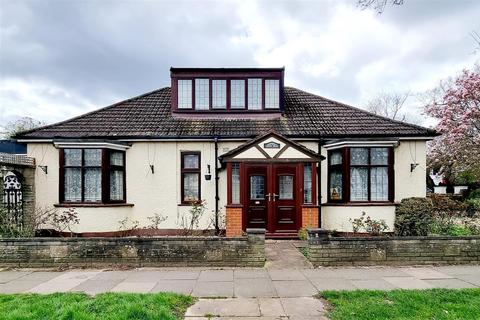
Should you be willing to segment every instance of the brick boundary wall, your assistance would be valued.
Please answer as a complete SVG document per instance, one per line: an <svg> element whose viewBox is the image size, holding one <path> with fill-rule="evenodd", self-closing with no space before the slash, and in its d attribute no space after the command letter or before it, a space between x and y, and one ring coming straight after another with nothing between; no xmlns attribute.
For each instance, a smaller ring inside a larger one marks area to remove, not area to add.
<svg viewBox="0 0 480 320"><path fill-rule="evenodd" d="M265 229L247 229L247 236L231 238L213 237L165 237L143 238L52 238L0 239L0 267L58 267L62 266L85 267L125 266L140 267L146 266L159 267L199 266L230 267L234 266L251 267L263 267L265 260Z"/></svg>
<svg viewBox="0 0 480 320"><path fill-rule="evenodd" d="M302 228L318 228L319 226L318 219L319 221L318 208L319 207L302 207Z"/></svg>
<svg viewBox="0 0 480 320"><path fill-rule="evenodd" d="M314 266L379 265L428 265L451 264L480 264L480 236L456 237L433 236L423 237L404 237L340 238L329 238L325 231L315 230L309 230L309 258Z"/></svg>

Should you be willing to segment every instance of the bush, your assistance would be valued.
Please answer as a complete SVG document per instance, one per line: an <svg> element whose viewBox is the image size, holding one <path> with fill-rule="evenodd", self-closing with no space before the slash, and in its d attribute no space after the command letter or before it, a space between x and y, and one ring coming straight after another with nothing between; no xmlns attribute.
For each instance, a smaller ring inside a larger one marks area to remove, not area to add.
<svg viewBox="0 0 480 320"><path fill-rule="evenodd" d="M427 236L433 223L433 207L431 199L421 198L413 198L407 198L402 200L400 204L396 209L395 230L395 234L401 236Z"/></svg>
<svg viewBox="0 0 480 320"><path fill-rule="evenodd" d="M468 207L468 212L472 214L473 214L478 211L480 211L480 199L476 199L472 198L473 199L469 199L465 200L465 203Z"/></svg>
<svg viewBox="0 0 480 320"><path fill-rule="evenodd" d="M441 214L456 215L460 213L464 213L467 209L467 205L464 203L450 198L450 197L443 195L438 195L434 194L430 196L433 207L433 213L437 214Z"/></svg>
<svg viewBox="0 0 480 320"><path fill-rule="evenodd" d="M475 189L470 192L468 196L469 199L480 199L480 188L476 189Z"/></svg>

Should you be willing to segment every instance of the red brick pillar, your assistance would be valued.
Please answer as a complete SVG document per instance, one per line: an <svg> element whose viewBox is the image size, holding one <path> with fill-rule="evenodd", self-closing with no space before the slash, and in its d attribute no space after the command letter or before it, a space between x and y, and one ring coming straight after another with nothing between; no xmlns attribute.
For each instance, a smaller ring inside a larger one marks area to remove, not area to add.
<svg viewBox="0 0 480 320"><path fill-rule="evenodd" d="M226 210L226 235L227 237L231 237L242 236L243 232L242 227L242 207L228 207L227 205Z"/></svg>
<svg viewBox="0 0 480 320"><path fill-rule="evenodd" d="M318 207L309 206L305 206L303 207L302 208L302 228L319 228L318 213Z"/></svg>

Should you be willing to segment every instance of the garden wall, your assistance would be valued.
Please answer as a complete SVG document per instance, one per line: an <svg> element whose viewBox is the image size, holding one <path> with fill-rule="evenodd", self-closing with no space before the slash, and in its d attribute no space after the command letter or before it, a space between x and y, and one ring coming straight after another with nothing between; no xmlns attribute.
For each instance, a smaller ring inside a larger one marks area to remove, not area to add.
<svg viewBox="0 0 480 320"><path fill-rule="evenodd" d="M329 237L323 231L309 230L309 258L314 266L374 265L419 265L442 264L480 264L480 236L456 237L445 237L441 236L429 237L387 237L353 238L344 237L334 238Z"/></svg>
<svg viewBox="0 0 480 320"><path fill-rule="evenodd" d="M125 266L141 267L146 266L164 267L191 266L236 266L263 267L265 260L265 229L247 229L246 237L223 238L219 237L182 237L124 238L39 238L17 239L0 239L0 267L54 267L65 266L84 267Z"/></svg>

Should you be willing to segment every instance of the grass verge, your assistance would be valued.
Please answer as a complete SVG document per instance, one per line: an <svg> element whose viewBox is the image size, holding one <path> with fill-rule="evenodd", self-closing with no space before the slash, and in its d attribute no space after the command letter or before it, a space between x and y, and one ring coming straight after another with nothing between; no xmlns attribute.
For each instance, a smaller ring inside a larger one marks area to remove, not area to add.
<svg viewBox="0 0 480 320"><path fill-rule="evenodd" d="M24 294L0 295L0 320L27 320L32 319L65 320L69 319L82 320L125 320L138 319L147 320L152 319L173 320L182 319L186 310L194 301L193 297L170 293L146 294L116 293L107 293L91 296L80 293L57 293L48 295Z"/></svg>
<svg viewBox="0 0 480 320"><path fill-rule="evenodd" d="M368 290L346 291L324 291L319 294L318 297L325 299L332 305L328 315L332 320L343 319L341 320L350 319L360 320L364 319L373 320L388 319L392 320L403 319L433 319L437 320L456 319L480 319L480 289L431 289L427 290L402 290L384 291Z"/></svg>

